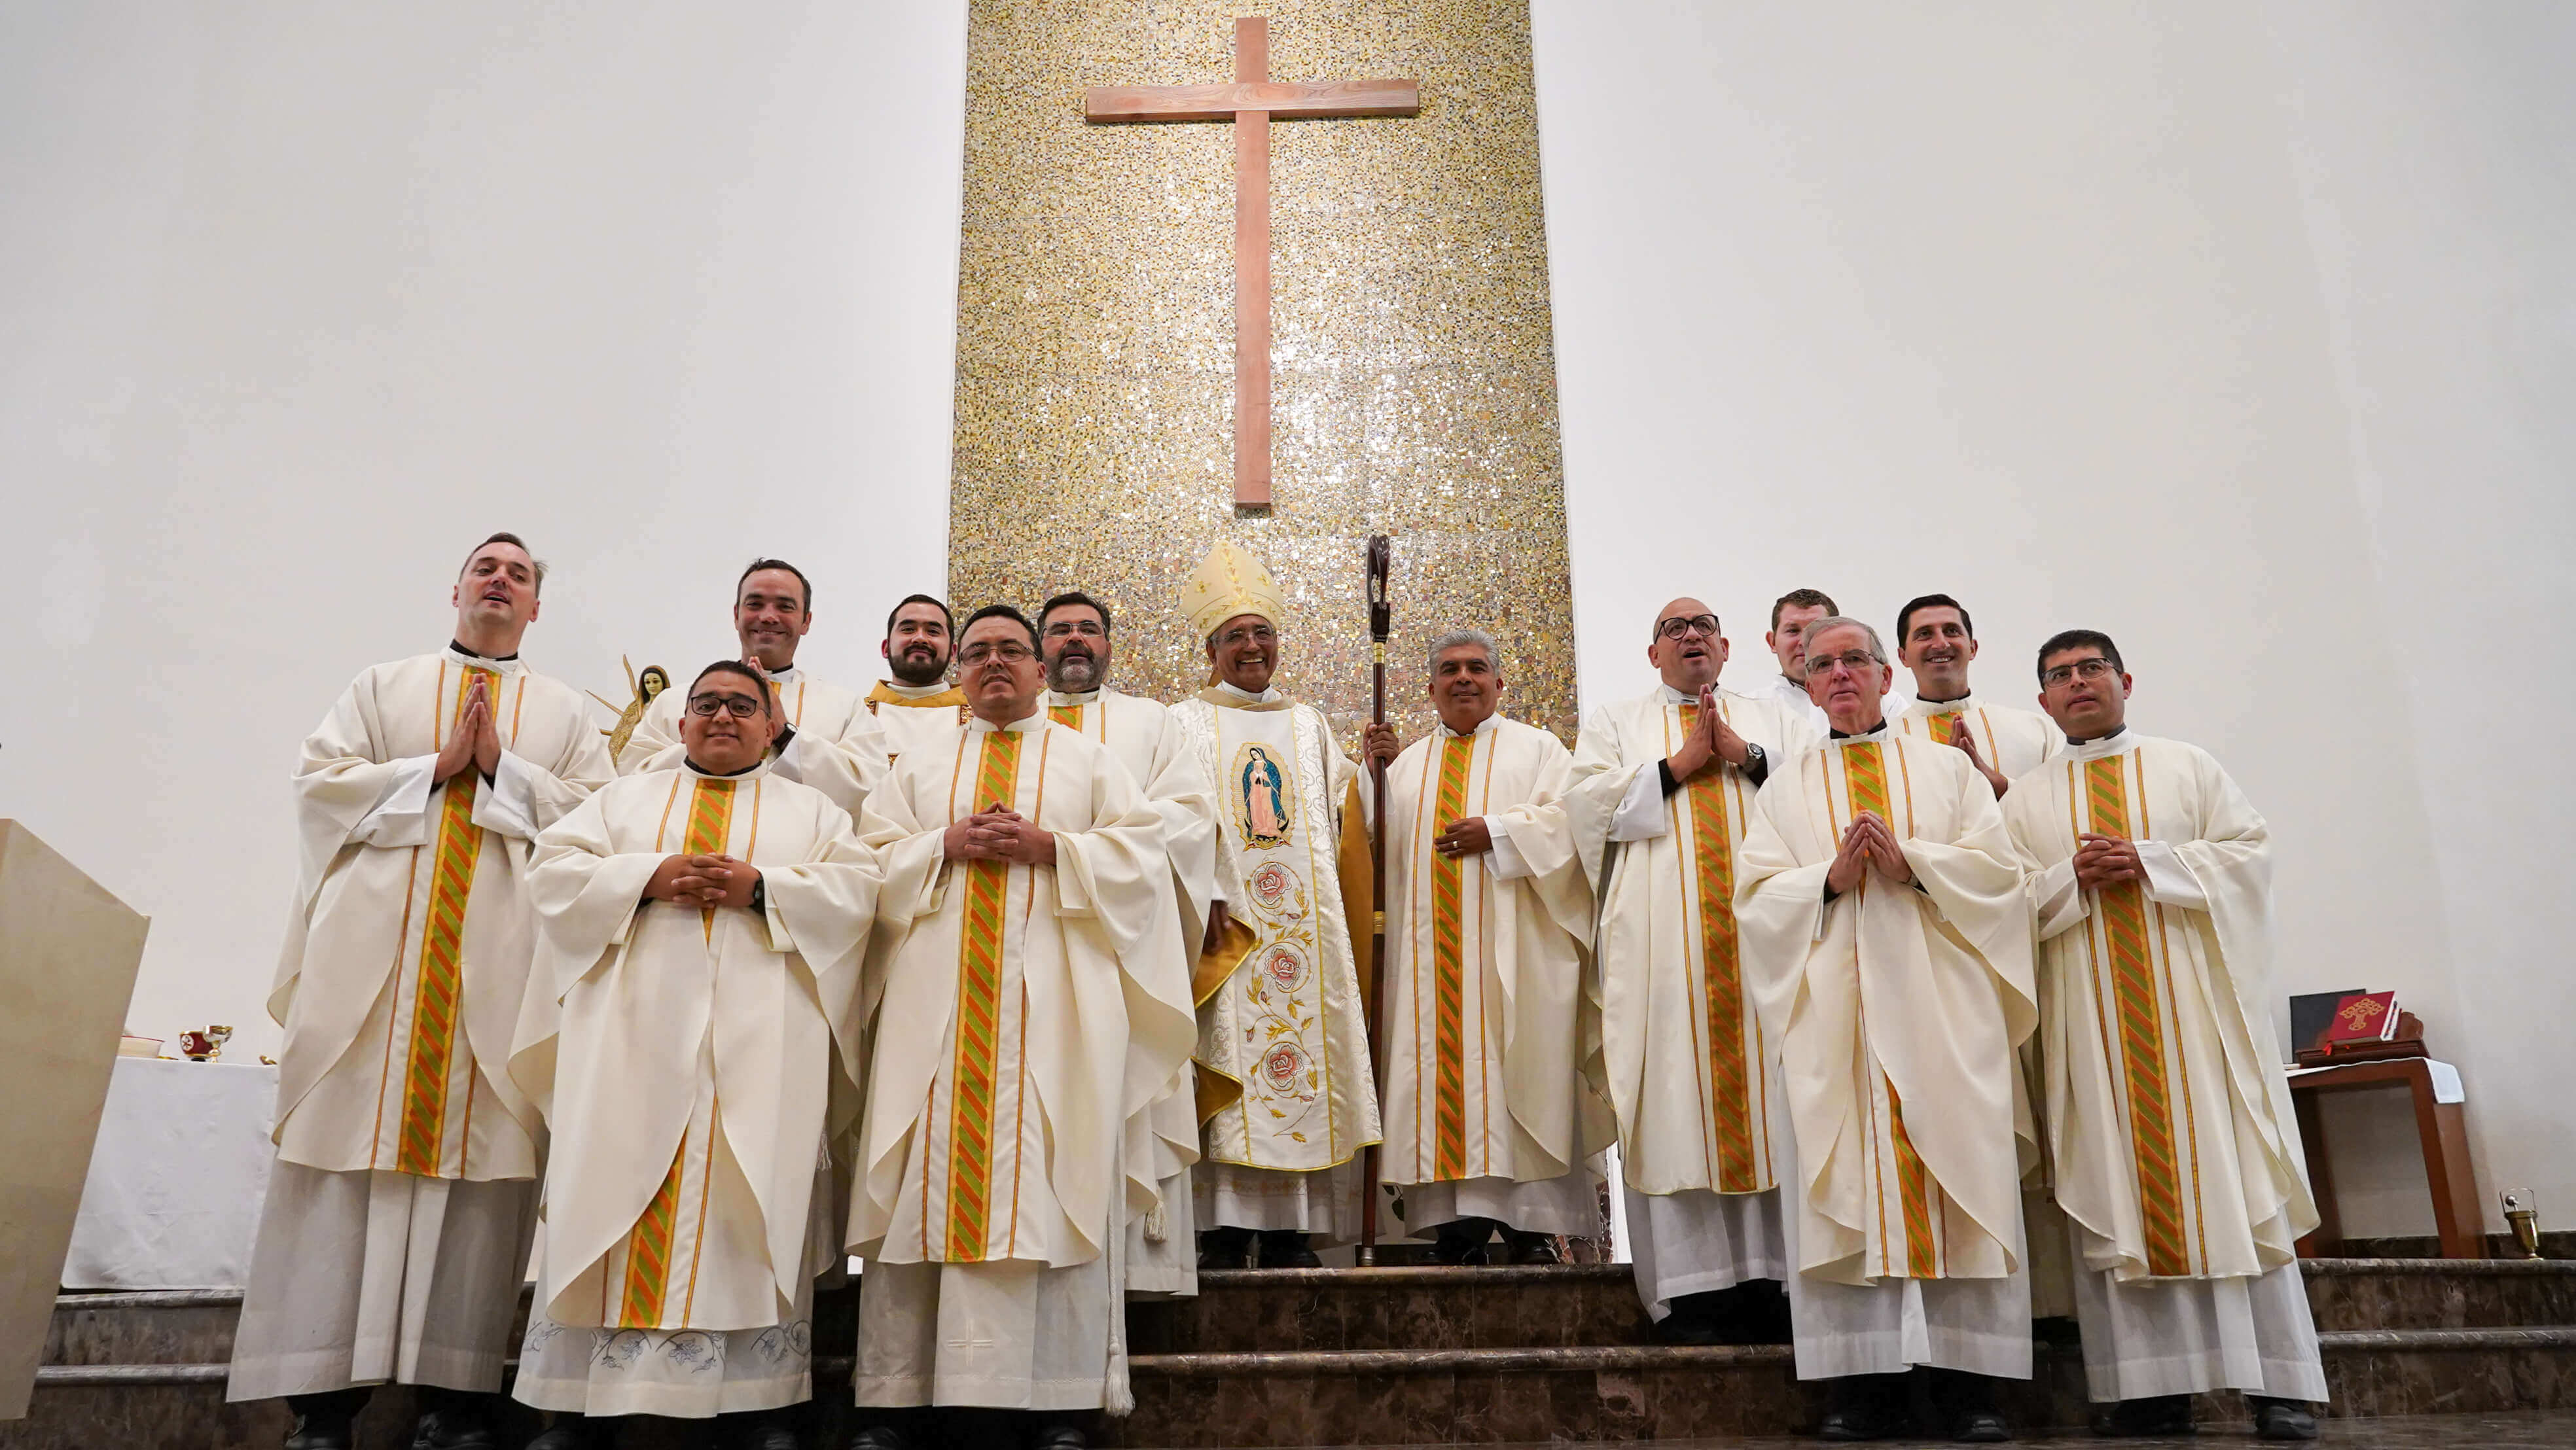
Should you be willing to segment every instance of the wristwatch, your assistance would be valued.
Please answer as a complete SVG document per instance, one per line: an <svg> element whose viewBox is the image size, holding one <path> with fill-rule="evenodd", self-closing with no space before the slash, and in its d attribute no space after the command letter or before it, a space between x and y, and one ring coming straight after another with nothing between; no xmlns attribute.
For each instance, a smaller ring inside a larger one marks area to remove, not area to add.
<svg viewBox="0 0 2576 1450"><path fill-rule="evenodd" d="M1745 760L1738 768L1750 774L1760 774L1767 761L1767 754L1759 743L1747 742Z"/></svg>
<svg viewBox="0 0 2576 1450"><path fill-rule="evenodd" d="M755 879L751 889L747 905L750 910L756 913L765 912L765 877Z"/></svg>

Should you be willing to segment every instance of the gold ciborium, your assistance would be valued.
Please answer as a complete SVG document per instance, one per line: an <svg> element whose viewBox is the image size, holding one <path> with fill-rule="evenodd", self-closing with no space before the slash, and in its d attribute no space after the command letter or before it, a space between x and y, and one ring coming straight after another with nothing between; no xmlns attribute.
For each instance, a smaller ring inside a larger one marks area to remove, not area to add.
<svg viewBox="0 0 2576 1450"><path fill-rule="evenodd" d="M2500 1196L2503 1212L2518 1247L2525 1259L2538 1259L2542 1257L2537 1219L2536 1192L2527 1188L2504 1191Z"/></svg>

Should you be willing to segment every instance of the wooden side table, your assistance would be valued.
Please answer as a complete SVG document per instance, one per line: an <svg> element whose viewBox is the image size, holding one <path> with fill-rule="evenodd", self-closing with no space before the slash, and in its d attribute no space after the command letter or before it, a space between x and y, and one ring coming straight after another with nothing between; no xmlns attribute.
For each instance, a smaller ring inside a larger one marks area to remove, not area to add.
<svg viewBox="0 0 2576 1450"><path fill-rule="evenodd" d="M2442 1255L2447 1258L2486 1258L2481 1202L2471 1164L2462 1103L2437 1102L2431 1068L2426 1058L2401 1058L2336 1065L2288 1079L2320 1222L2318 1229L2297 1243L2302 1258L2340 1253L2342 1235L2318 1101L2323 1093L2402 1086L2411 1092Z"/></svg>

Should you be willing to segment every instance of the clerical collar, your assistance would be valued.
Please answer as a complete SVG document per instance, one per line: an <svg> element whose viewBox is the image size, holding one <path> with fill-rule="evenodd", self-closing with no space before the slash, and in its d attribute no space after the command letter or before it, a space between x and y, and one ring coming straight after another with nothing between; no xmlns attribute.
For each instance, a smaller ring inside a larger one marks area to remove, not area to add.
<svg viewBox="0 0 2576 1450"><path fill-rule="evenodd" d="M1268 688L1258 693L1247 691L1221 679L1215 682L1215 688L1237 698L1256 703L1271 703L1281 698L1275 687Z"/></svg>
<svg viewBox="0 0 2576 1450"><path fill-rule="evenodd" d="M2092 746L2116 740L2126 731L2125 723L2099 736L2080 739L2070 738L2065 742L2070 749Z"/></svg>
<svg viewBox="0 0 2576 1450"><path fill-rule="evenodd" d="M893 680L883 681L883 687L893 694L908 699L920 699L946 692L952 687L943 681L921 686L909 685Z"/></svg>
<svg viewBox="0 0 2576 1450"><path fill-rule="evenodd" d="M701 767L693 761L686 761L684 756L684 761L690 773L705 779L741 779L757 774L771 763L766 757L740 770L729 772L716 772Z"/></svg>
<svg viewBox="0 0 2576 1450"><path fill-rule="evenodd" d="M520 655L515 651L507 655L495 656L483 655L465 646L452 638L448 649L453 653L471 660L487 660L494 663L509 663L519 661Z"/></svg>
<svg viewBox="0 0 2576 1450"><path fill-rule="evenodd" d="M1086 706L1096 701L1103 691L1096 688L1089 691L1076 692L1050 689L1043 703L1055 706L1073 707Z"/></svg>
<svg viewBox="0 0 2576 1450"><path fill-rule="evenodd" d="M1935 700L1918 696L1913 704L1932 713L1940 713L1952 710L1963 710L1969 706L1974 694L1970 692L1954 698L1943 700Z"/></svg>
<svg viewBox="0 0 2576 1450"><path fill-rule="evenodd" d="M799 667L792 664L773 671L763 666L763 670L771 683L781 685L797 683L801 676Z"/></svg>
<svg viewBox="0 0 2576 1450"><path fill-rule="evenodd" d="M1498 710L1481 721L1473 730L1466 732L1459 732L1452 730L1442 721L1435 716L1435 729L1440 738L1467 738L1484 733L1503 718Z"/></svg>
<svg viewBox="0 0 2576 1450"><path fill-rule="evenodd" d="M1697 703L1698 697L1696 693L1680 690L1666 682L1659 682L1659 689L1663 703L1688 705ZM1733 693L1718 686L1713 682L1711 688L1713 692L1722 695Z"/></svg>
<svg viewBox="0 0 2576 1450"><path fill-rule="evenodd" d="M969 714L965 722L965 729L971 732L993 732L998 730L1023 731L1034 729L1044 723L1044 715L1034 713L1025 717L1017 719L1004 726L997 726L980 715Z"/></svg>
<svg viewBox="0 0 2576 1450"><path fill-rule="evenodd" d="M1846 732L1829 727L1829 738L1838 741L1846 740L1861 741L1868 741L1884 735L1888 728L1888 723L1883 717L1879 724L1861 732Z"/></svg>

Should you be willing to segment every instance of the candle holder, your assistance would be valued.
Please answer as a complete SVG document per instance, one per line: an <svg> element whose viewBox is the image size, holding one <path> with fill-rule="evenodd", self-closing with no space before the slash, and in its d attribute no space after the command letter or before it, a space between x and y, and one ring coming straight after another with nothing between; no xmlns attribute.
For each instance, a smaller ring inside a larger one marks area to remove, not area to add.
<svg viewBox="0 0 2576 1450"><path fill-rule="evenodd" d="M2538 1259L2542 1257L2537 1219L2536 1192L2527 1188L2504 1191L2500 1196L2503 1212L2517 1245L2526 1259Z"/></svg>

